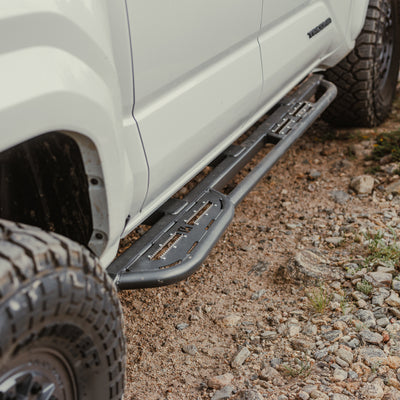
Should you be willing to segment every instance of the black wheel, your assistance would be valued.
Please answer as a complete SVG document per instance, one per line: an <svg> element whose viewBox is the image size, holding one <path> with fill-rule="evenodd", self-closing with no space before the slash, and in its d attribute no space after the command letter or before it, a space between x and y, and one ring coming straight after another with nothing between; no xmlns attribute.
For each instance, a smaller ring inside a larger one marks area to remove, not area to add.
<svg viewBox="0 0 400 400"><path fill-rule="evenodd" d="M362 31L357 39L355 48L345 59L325 73L326 78L336 84L338 88L338 96L325 113L323 118L336 126L360 126L371 127L380 124L389 115L396 88L399 69L400 49L399 0L370 0L366 20Z"/></svg>
<svg viewBox="0 0 400 400"><path fill-rule="evenodd" d="M122 312L113 283L88 250L64 237L35 228L0 220L0 400L89 400L122 399L125 362L125 345L122 327Z"/></svg>

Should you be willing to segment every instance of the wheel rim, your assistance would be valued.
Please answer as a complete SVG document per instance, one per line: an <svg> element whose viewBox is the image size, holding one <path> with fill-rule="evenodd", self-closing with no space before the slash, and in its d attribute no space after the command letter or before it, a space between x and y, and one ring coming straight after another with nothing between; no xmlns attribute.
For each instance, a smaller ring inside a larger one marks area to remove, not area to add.
<svg viewBox="0 0 400 400"><path fill-rule="evenodd" d="M52 349L45 348L32 350L27 354L22 354L13 359L7 371L0 375L0 400L77 400L76 382L68 362L59 352Z"/></svg>
<svg viewBox="0 0 400 400"><path fill-rule="evenodd" d="M382 21L381 26L382 32L380 36L382 41L378 47L377 54L378 54L377 61L378 85L378 91L382 92L386 89L385 87L387 82L391 67L394 49L394 29L393 16L392 9L390 3L388 3L387 9Z"/></svg>

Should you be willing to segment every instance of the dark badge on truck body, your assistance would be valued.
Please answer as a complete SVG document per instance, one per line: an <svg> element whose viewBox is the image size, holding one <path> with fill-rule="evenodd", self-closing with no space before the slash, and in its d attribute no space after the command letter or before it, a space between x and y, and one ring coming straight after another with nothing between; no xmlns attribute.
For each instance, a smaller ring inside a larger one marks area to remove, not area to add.
<svg viewBox="0 0 400 400"><path fill-rule="evenodd" d="M324 29L330 24L332 23L332 19L330 18L328 18L320 24L309 32L306 34L308 35L310 39L319 33Z"/></svg>

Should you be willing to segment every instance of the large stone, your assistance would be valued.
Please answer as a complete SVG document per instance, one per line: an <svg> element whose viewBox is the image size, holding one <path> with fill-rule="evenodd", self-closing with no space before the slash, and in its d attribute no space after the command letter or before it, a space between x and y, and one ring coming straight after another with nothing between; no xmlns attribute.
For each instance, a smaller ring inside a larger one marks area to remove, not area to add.
<svg viewBox="0 0 400 400"><path fill-rule="evenodd" d="M231 363L232 368L237 368L241 366L251 354L248 348L247 347L243 347L235 356Z"/></svg>
<svg viewBox="0 0 400 400"><path fill-rule="evenodd" d="M284 382L282 377L278 371L272 367L268 366L266 366L261 372L259 376L260 379L268 382L272 382L274 385L281 386Z"/></svg>
<svg viewBox="0 0 400 400"><path fill-rule="evenodd" d="M209 388L217 389L221 389L222 387L230 385L233 379L233 375L229 373L213 377L208 380L207 384Z"/></svg>
<svg viewBox="0 0 400 400"><path fill-rule="evenodd" d="M400 307L400 299L399 294L392 290L390 296L384 301L389 305L395 307Z"/></svg>
<svg viewBox="0 0 400 400"><path fill-rule="evenodd" d="M293 323L289 323L287 327L287 336L290 337L294 337L300 334L301 330L301 326L299 324Z"/></svg>
<svg viewBox="0 0 400 400"><path fill-rule="evenodd" d="M361 389L361 395L366 399L375 400L381 400L384 394L384 384L382 380L380 379L375 379L374 381L370 383L366 383Z"/></svg>
<svg viewBox="0 0 400 400"><path fill-rule="evenodd" d="M383 400L400 400L400 394L399 387L390 387L387 392L383 398ZM389 379L388 381L388 385L393 386L397 386L395 381L393 380L395 379Z"/></svg>
<svg viewBox="0 0 400 400"><path fill-rule="evenodd" d="M196 355L198 351L196 346L193 344L182 345L182 351L187 354L192 355Z"/></svg>
<svg viewBox="0 0 400 400"><path fill-rule="evenodd" d="M334 393L331 398L331 400L349 400L351 399L347 396L343 394L338 393Z"/></svg>
<svg viewBox="0 0 400 400"><path fill-rule="evenodd" d="M382 261L376 264L377 266L378 264L377 271L380 272L389 273L393 275L395 275L397 271L394 264L391 263L391 261L386 261L384 266L380 265L382 264Z"/></svg>
<svg viewBox="0 0 400 400"><path fill-rule="evenodd" d="M324 240L329 244L331 244L336 247L340 245L344 240L344 238L340 237L329 237Z"/></svg>
<svg viewBox="0 0 400 400"><path fill-rule="evenodd" d="M396 180L398 181L393 182L387 186L385 190L386 190L387 193L396 194L400 194L400 180Z"/></svg>
<svg viewBox="0 0 400 400"><path fill-rule="evenodd" d="M398 279L394 279L392 283L392 286L393 290L397 291L395 292L400 292L400 280Z"/></svg>
<svg viewBox="0 0 400 400"><path fill-rule="evenodd" d="M353 355L352 351L344 349L345 348L340 348L334 353L343 360L347 362L348 364L352 364L353 360Z"/></svg>
<svg viewBox="0 0 400 400"><path fill-rule="evenodd" d="M374 346L369 346L371 347L367 347L360 349L359 353L362 358L367 365L371 366L380 364L384 364L386 362L387 356L385 352L379 348Z"/></svg>
<svg viewBox="0 0 400 400"><path fill-rule="evenodd" d="M330 342L335 342L340 339L343 335L341 331L339 330L331 330L333 331L329 331L321 335L326 340Z"/></svg>
<svg viewBox="0 0 400 400"><path fill-rule="evenodd" d="M298 392L297 397L300 400L308 400L310 398L309 394L304 391L302 391L302 390Z"/></svg>
<svg viewBox="0 0 400 400"><path fill-rule="evenodd" d="M381 335L379 333L368 331L370 330L365 330L360 332L360 335L364 342L372 344L378 344L382 343L383 339Z"/></svg>
<svg viewBox="0 0 400 400"><path fill-rule="evenodd" d="M275 340L273 339L277 338L278 334L276 331L265 331L259 334L262 339L269 340Z"/></svg>
<svg viewBox="0 0 400 400"><path fill-rule="evenodd" d="M324 358L328 355L328 349L326 348L323 349L315 351L314 356L314 357L316 360L320 360Z"/></svg>
<svg viewBox="0 0 400 400"><path fill-rule="evenodd" d="M305 335L310 337L314 337L317 333L318 331L318 327L315 325L309 322L304 326L302 333Z"/></svg>
<svg viewBox="0 0 400 400"><path fill-rule="evenodd" d="M365 327L370 328L375 326L376 324L376 320L373 313L369 310L365 310L361 309L356 312L355 315L364 325Z"/></svg>
<svg viewBox="0 0 400 400"><path fill-rule="evenodd" d="M343 381L347 379L348 375L348 374L345 370L338 368L336 368L333 374L333 380L339 382L339 381Z"/></svg>
<svg viewBox="0 0 400 400"><path fill-rule="evenodd" d="M263 396L258 392L254 390L246 389L248 390L242 390L239 392L237 394L233 399L234 400L263 400Z"/></svg>
<svg viewBox="0 0 400 400"><path fill-rule="evenodd" d="M283 276L284 278L312 285L318 284L323 281L340 280L340 273L331 265L329 265L328 261L322 254L310 249L304 249L306 250L299 251L289 263L286 267L282 267L278 270L278 274Z"/></svg>
<svg viewBox="0 0 400 400"><path fill-rule="evenodd" d="M231 315L227 315L222 318L222 322L225 326L229 327L233 327L238 325L241 319L241 316L236 314L229 314Z"/></svg>
<svg viewBox="0 0 400 400"><path fill-rule="evenodd" d="M360 345L360 341L356 338L354 338L352 339L347 342L346 343L347 346L354 350L355 349L359 347Z"/></svg>
<svg viewBox="0 0 400 400"><path fill-rule="evenodd" d="M391 369L395 369L396 370L400 368L400 357L398 356L388 356L387 359L386 363Z"/></svg>
<svg viewBox="0 0 400 400"><path fill-rule="evenodd" d="M350 187L357 193L360 194L371 194L374 187L374 179L372 176L368 175L362 175L353 178L350 183Z"/></svg>
<svg viewBox="0 0 400 400"><path fill-rule="evenodd" d="M329 396L325 393L319 390L315 390L310 393L310 397L313 399L320 400L329 400Z"/></svg>
<svg viewBox="0 0 400 400"><path fill-rule="evenodd" d="M291 344L293 349L301 351L309 350L313 350L315 347L315 341L311 340L304 339L298 338L296 338L291 340Z"/></svg>
<svg viewBox="0 0 400 400"><path fill-rule="evenodd" d="M378 325L384 328L385 327L390 323L389 319L387 317L383 317L381 318L380 318L376 321Z"/></svg>
<svg viewBox="0 0 400 400"><path fill-rule="evenodd" d="M377 290L372 298L372 304L382 307L384 303L384 300L390 295L390 291L382 287Z"/></svg>
<svg viewBox="0 0 400 400"><path fill-rule="evenodd" d="M392 282L393 277L392 274L384 272L377 271L375 272L371 272L366 275L365 278L367 280L374 286L377 287L390 287Z"/></svg>
<svg viewBox="0 0 400 400"><path fill-rule="evenodd" d="M231 386L229 385L215 392L211 399L212 400L223 400L231 398L234 388Z"/></svg>

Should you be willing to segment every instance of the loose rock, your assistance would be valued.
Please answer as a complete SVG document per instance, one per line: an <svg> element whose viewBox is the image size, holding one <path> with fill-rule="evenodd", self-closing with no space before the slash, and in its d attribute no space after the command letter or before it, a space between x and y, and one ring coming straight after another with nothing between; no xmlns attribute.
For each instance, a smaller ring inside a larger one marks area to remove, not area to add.
<svg viewBox="0 0 400 400"><path fill-rule="evenodd" d="M345 348L339 348L335 353L336 355L345 361L349 364L352 364L353 360L353 355L352 351L344 349Z"/></svg>
<svg viewBox="0 0 400 400"><path fill-rule="evenodd" d="M352 189L356 191L356 193L361 194L371 194L374 187L374 179L372 176L368 175L362 175L360 176L354 177L351 181L350 186Z"/></svg>
<svg viewBox="0 0 400 400"><path fill-rule="evenodd" d="M366 399L377 400L382 399L384 392L383 388L384 386L383 381L380 379L375 379L373 382L365 384L361 389L361 393Z"/></svg>
<svg viewBox="0 0 400 400"><path fill-rule="evenodd" d="M232 362L231 363L232 368L237 368L241 366L251 354L248 348L247 347L243 347L235 356Z"/></svg>
<svg viewBox="0 0 400 400"><path fill-rule="evenodd" d="M381 335L375 332L367 331L369 330L365 330L359 333L364 342L374 344L378 344L382 343L383 339Z"/></svg>
<svg viewBox="0 0 400 400"><path fill-rule="evenodd" d="M400 368L400 357L398 356L388 356L386 363L391 369L395 369L396 370Z"/></svg>
<svg viewBox="0 0 400 400"><path fill-rule="evenodd" d="M190 344L182 346L182 351L190 355L196 355L197 351L197 347L193 344Z"/></svg>
<svg viewBox="0 0 400 400"><path fill-rule="evenodd" d="M396 279L395 278L392 282L392 289L396 291L396 292L400 292L400 280Z"/></svg>
<svg viewBox="0 0 400 400"><path fill-rule="evenodd" d="M339 368L336 368L333 375L333 380L336 381L343 381L347 379L348 375L348 373L346 371Z"/></svg>
<svg viewBox="0 0 400 400"><path fill-rule="evenodd" d="M347 396L343 394L335 393L334 393L331 398L331 400L348 400L351 399Z"/></svg>
<svg viewBox="0 0 400 400"><path fill-rule="evenodd" d="M339 204L343 204L347 203L350 198L350 195L347 193L341 190L333 190L335 191L331 191L330 194L332 196L334 201Z"/></svg>
<svg viewBox="0 0 400 400"><path fill-rule="evenodd" d="M230 385L233 379L233 375L229 373L213 377L208 380L207 384L209 388L217 389L221 389L223 387Z"/></svg>
<svg viewBox="0 0 400 400"><path fill-rule="evenodd" d="M371 347L367 347L360 349L360 354L361 356L364 360L366 364L370 366L372 365L383 364L386 360L386 353L377 347L375 347L369 346Z"/></svg>
<svg viewBox="0 0 400 400"><path fill-rule="evenodd" d="M300 400L308 400L310 398L309 394L303 391L301 391L297 394L297 398Z"/></svg>
<svg viewBox="0 0 400 400"><path fill-rule="evenodd" d="M358 310L355 315L361 321L365 327L370 328L375 326L376 324L376 320L372 311L368 310L364 310L360 309L362 310Z"/></svg>
<svg viewBox="0 0 400 400"><path fill-rule="evenodd" d="M395 292L392 290L389 297L385 300L386 303L391 306L396 307L400 307L400 299L399 294Z"/></svg>
<svg viewBox="0 0 400 400"><path fill-rule="evenodd" d="M323 280L327 280L338 279L340 276L338 272L328 264L328 261L320 254L312 250L307 249L297 252L295 256L282 272L286 279L312 284L316 284Z"/></svg>
<svg viewBox="0 0 400 400"><path fill-rule="evenodd" d="M260 393L254 390L243 390L239 392L238 392L236 396L235 395L234 400L263 400L263 398Z"/></svg>
<svg viewBox="0 0 400 400"><path fill-rule="evenodd" d="M333 342L337 340L343 336L342 332L339 330L334 330L327 332L323 334L323 337L328 341Z"/></svg>
<svg viewBox="0 0 400 400"><path fill-rule="evenodd" d="M178 330L182 330L186 329L189 325L190 324L184 323L180 323L176 325L176 329Z"/></svg>
<svg viewBox="0 0 400 400"><path fill-rule="evenodd" d="M232 386L228 385L219 390L215 392L211 399L212 400L221 400L228 399L231 397L234 390L234 389Z"/></svg>
<svg viewBox="0 0 400 400"><path fill-rule="evenodd" d="M275 385L279 385L283 384L283 379L279 372L275 369L273 367L267 366L260 372L259 378L263 380L269 382L273 382Z"/></svg>
<svg viewBox="0 0 400 400"><path fill-rule="evenodd" d="M386 190L387 193L390 193L395 195L400 194L400 180L398 180L388 185L385 190Z"/></svg>
<svg viewBox="0 0 400 400"><path fill-rule="evenodd" d="M371 272L366 275L366 279L370 281L375 287L384 287L382 286L390 287L392 282L393 277L390 273L380 272L381 271L377 271L375 272Z"/></svg>
<svg viewBox="0 0 400 400"><path fill-rule="evenodd" d="M339 246L344 240L344 238L340 237L329 237L324 240L329 244L331 244L335 246Z"/></svg>
<svg viewBox="0 0 400 400"><path fill-rule="evenodd" d="M232 315L228 315L222 318L222 322L225 326L230 327L232 327L237 326L241 319L241 316L236 314L230 314Z"/></svg>

